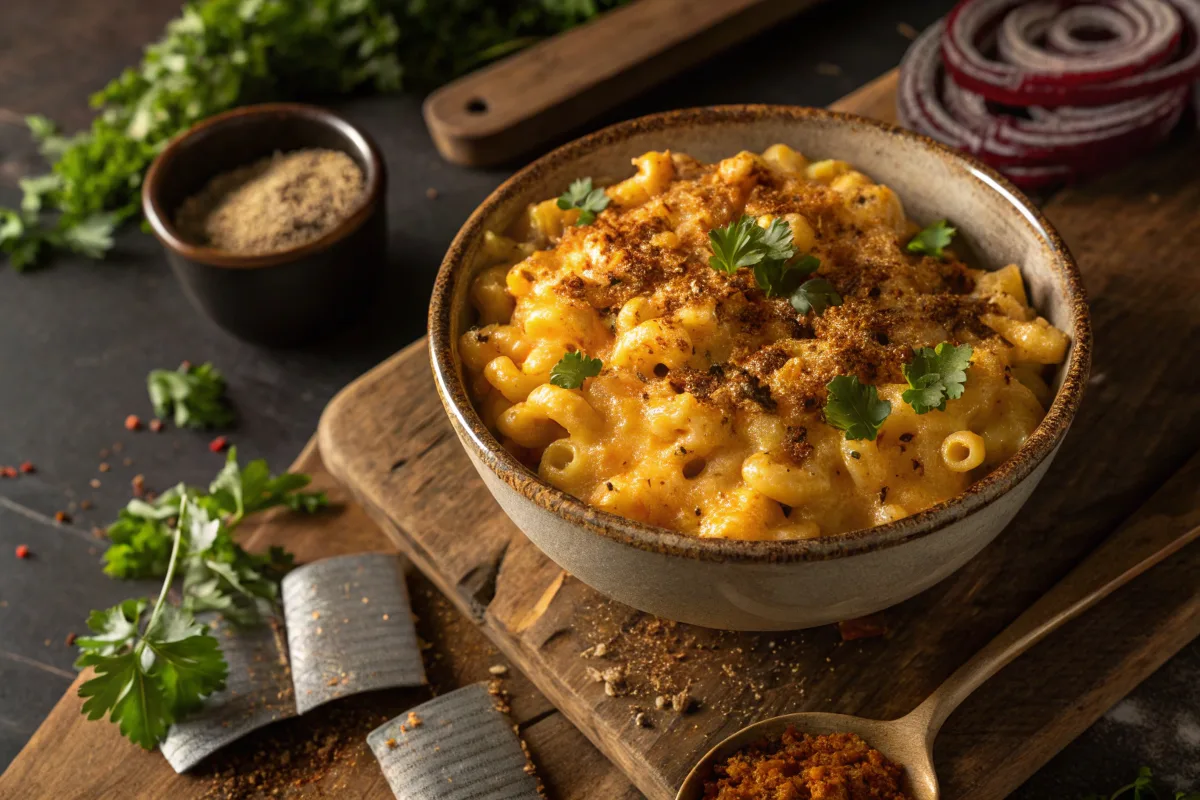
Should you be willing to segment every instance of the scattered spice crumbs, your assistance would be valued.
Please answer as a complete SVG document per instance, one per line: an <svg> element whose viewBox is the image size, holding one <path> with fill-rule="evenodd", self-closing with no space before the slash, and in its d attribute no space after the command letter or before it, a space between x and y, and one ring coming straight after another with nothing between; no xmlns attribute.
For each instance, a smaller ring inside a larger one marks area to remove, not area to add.
<svg viewBox="0 0 1200 800"><path fill-rule="evenodd" d="M0 477L7 478L16 478L18 475L16 468L9 466L0 468Z"/></svg>
<svg viewBox="0 0 1200 800"><path fill-rule="evenodd" d="M54 515L55 521L60 524L69 524L72 520L71 516L64 511L57 511Z"/></svg>

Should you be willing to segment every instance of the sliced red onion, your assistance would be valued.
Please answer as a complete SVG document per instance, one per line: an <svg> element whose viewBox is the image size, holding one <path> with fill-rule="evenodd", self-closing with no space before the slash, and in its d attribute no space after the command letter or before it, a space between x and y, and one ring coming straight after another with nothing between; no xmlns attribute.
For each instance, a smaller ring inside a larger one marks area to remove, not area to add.
<svg viewBox="0 0 1200 800"><path fill-rule="evenodd" d="M943 68L941 42L946 24L939 22L923 33L911 47L902 64L898 96L900 123L972 154L1004 172L1014 182L1026 188L1039 188L1099 172L1142 152L1163 139L1176 124L1188 101L1188 87L1184 86L1119 103L1095 107L1027 108L1027 117L992 109L984 96L958 84ZM1053 23L1048 22L1043 35L1050 37Z"/></svg>
<svg viewBox="0 0 1200 800"><path fill-rule="evenodd" d="M964 0L948 16L942 47L946 67L958 85L992 101L1021 106L1108 105L1178 88L1200 78L1200 4L1194 0L1092 0L1086 3L1029 2L1025 0ZM1097 41L1082 34L1086 31L1102 31L1104 38Z"/></svg>

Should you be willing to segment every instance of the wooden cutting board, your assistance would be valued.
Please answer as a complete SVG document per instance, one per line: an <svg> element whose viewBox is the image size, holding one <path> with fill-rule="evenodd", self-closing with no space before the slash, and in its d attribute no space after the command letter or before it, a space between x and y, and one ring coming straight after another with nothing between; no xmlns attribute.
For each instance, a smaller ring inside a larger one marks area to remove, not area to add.
<svg viewBox="0 0 1200 800"><path fill-rule="evenodd" d="M835 626L788 634L735 634L666 623L607 599L564 573L520 534L491 499L456 440L434 390L423 342L406 349L345 389L328 407L317 434L327 465L392 539L651 800L669 800L697 756L746 722L788 711L821 709L888 719L907 712L980 647L1092 553L1083 572L1069 576L1061 591L1070 594L1154 536L1168 536L1200 524L1200 415L1195 411L1200 372L1200 309L1195 254L1200 248L1199 141L1194 137L1175 143L1123 172L1050 198L1044 208L1078 258L1092 304L1096 337L1094 376L1079 417L1045 481L1010 527L977 558L945 582L885 613L888 635L844 644ZM1005 796L1200 631L1200 548L1191 546L998 675L952 717L937 743L937 765L946 799L994 800ZM839 108L892 118L894 75L840 102ZM624 668L628 695L609 697L587 669ZM655 709L655 700L686 688L699 705L685 716ZM583 656L599 644L608 652L601 658Z"/></svg>

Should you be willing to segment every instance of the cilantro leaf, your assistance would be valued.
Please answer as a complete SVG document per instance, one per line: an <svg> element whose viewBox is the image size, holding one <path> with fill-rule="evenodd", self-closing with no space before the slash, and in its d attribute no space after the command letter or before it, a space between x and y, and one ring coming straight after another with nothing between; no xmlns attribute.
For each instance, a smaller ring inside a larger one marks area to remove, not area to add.
<svg viewBox="0 0 1200 800"><path fill-rule="evenodd" d="M758 225L754 217L743 215L738 220L722 228L715 228L709 231L710 244L713 254L709 260L710 267L717 271L732 274L740 267L751 266L764 262L786 262L794 256L796 251L790 226L786 221L778 218L773 219L766 229ZM767 289L762 280L758 280L761 288Z"/></svg>
<svg viewBox="0 0 1200 800"><path fill-rule="evenodd" d="M833 286L826 280L822 278L816 278L808 281L799 286L790 296L790 303L799 314L804 315L811 310L818 316L822 315L828 306L842 306L843 299Z"/></svg>
<svg viewBox="0 0 1200 800"><path fill-rule="evenodd" d="M143 599L130 599L103 611L93 611L85 622L94 635L76 638L75 644L81 649L81 653L75 664L78 669L97 662L101 659L116 654L131 646L138 633L138 624L147 606L147 601Z"/></svg>
<svg viewBox="0 0 1200 800"><path fill-rule="evenodd" d="M846 440L873 440L877 437L879 428L891 412L891 402L879 399L876 386L861 383L856 376L836 376L826 385L829 393L824 410L826 422L837 429L844 431Z"/></svg>
<svg viewBox="0 0 1200 800"><path fill-rule="evenodd" d="M567 190L558 198L557 203L558 208L565 210L576 208L581 212L575 224L580 226L589 224L595 220L597 214L603 210L609 205L610 199L602 188L593 188L592 179L588 177L573 181Z"/></svg>
<svg viewBox="0 0 1200 800"><path fill-rule="evenodd" d="M973 352L971 345L954 346L946 341L933 348L915 348L912 362L902 366L902 372L910 387L902 394L903 401L909 403L917 414L924 414L934 409L945 411L947 400L961 398L967 378L966 372Z"/></svg>
<svg viewBox="0 0 1200 800"><path fill-rule="evenodd" d="M956 229L948 225L947 220L943 219L929 225L914 236L908 243L906 248L908 252L928 255L938 258L943 258L943 249L950 245L952 239L956 233Z"/></svg>
<svg viewBox="0 0 1200 800"><path fill-rule="evenodd" d="M147 377L147 389L156 414L160 418L173 416L175 424L180 427L207 428L227 426L232 423L234 416L225 397L226 384L222 375L210 362L199 365L183 364L176 370L152 370Z"/></svg>
<svg viewBox="0 0 1200 800"><path fill-rule="evenodd" d="M568 389L581 388L586 378L593 377L599 374L604 363L598 358L591 358L579 351L566 353L555 365L551 371L550 381L553 385Z"/></svg>
<svg viewBox="0 0 1200 800"><path fill-rule="evenodd" d="M324 492L300 493L312 480L307 475L288 473L278 476L271 476L265 460L261 459L249 462L244 469L238 466L236 447L230 447L225 465L209 487L211 502L217 510L231 516L230 525L235 526L246 516L277 506L284 505L294 510L301 510L312 513L328 505L328 499Z"/></svg>

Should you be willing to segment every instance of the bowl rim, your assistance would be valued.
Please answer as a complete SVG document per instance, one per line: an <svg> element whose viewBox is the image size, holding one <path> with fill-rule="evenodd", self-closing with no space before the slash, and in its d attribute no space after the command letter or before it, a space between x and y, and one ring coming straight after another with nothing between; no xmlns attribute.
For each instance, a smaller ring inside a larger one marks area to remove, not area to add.
<svg viewBox="0 0 1200 800"><path fill-rule="evenodd" d="M155 236L163 246L188 260L219 268L238 269L256 269L298 261L316 252L324 250L350 236L365 224L379 204L385 192L386 174L385 162L374 140L362 130L341 116L323 107L300 103L262 103L234 108L205 119L172 138L152 162L143 181L141 195L143 213ZM175 160L189 158L186 146L199 137L211 135L242 119L267 116L305 118L332 129L350 144L364 161L364 198L359 207L348 217L322 236L298 246L275 252L250 255L238 255L215 248L189 243L179 232L160 200L163 177Z"/></svg>
<svg viewBox="0 0 1200 800"><path fill-rule="evenodd" d="M658 113L620 122L569 142L524 167L494 190L468 218L448 248L435 281L429 313L430 360L437 390L454 428L471 456L521 496L571 524L618 543L651 552L706 561L768 563L828 560L882 550L933 534L990 505L1030 475L1062 443L1081 401L1090 367L1092 340L1086 295L1077 265L1055 228L1021 191L990 167L935 140L885 122L843 112L799 106L745 104L693 108ZM1018 452L960 494L897 521L813 539L761 541L700 537L629 519L598 509L548 483L515 459L486 428L470 400L455 363L451 300L456 280L469 270L465 257L473 241L484 234L488 218L512 196L524 192L540 179L541 173L639 133L667 131L684 127L753 122L764 119L815 120L847 126L870 126L933 151L936 155L957 162L966 175L996 192L1018 212L1051 253L1052 265L1065 289L1071 312L1071 346L1063 381L1049 409Z"/></svg>

